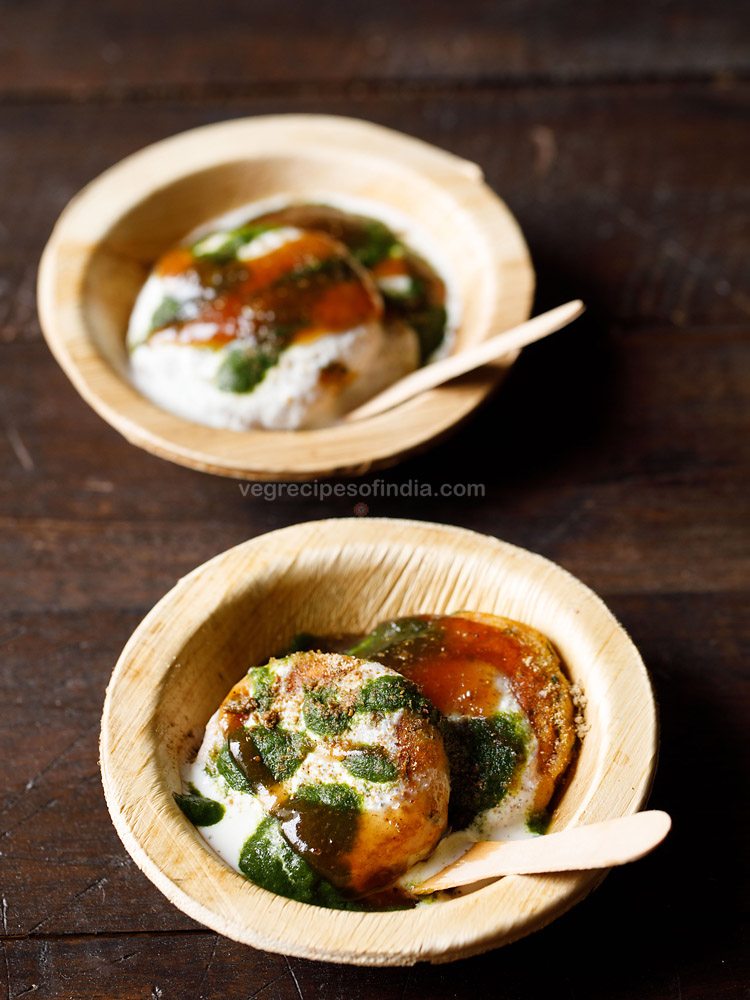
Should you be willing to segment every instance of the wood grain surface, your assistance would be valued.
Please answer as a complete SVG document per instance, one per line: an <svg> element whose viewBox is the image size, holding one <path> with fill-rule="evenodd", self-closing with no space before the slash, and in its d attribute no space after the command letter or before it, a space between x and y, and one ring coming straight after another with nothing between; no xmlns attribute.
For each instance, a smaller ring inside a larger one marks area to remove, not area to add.
<svg viewBox="0 0 750 1000"><path fill-rule="evenodd" d="M748 893L741 866L748 820L746 798L737 795L748 766L750 384L749 69L747 6L736 2L596 3L480 3L382 4L368 13L343 2L227 5L221 19L205 4L64 3L48 1L0 6L0 414L0 705L0 829L1 990L42 998L401 998L491 995L740 1000L750 975L741 937ZM445 521L487 532L552 557L600 593L630 632L652 673L661 708L663 749L652 804L673 814L675 831L656 855L610 876L596 894L550 928L512 947L448 967L364 971L263 954L218 937L181 916L131 864L109 821L98 779L97 732L106 681L125 640L150 606L197 563L239 541L296 521L350 514L358 501L376 515ZM253 499L234 484L171 466L133 449L82 403L42 343L33 304L37 261L56 216L77 189L119 158L165 135L224 118L281 111L343 112L402 129L477 161L522 223L539 273L538 311L579 295L591 305L574 340L564 331L525 352L500 393L461 431L435 450L364 482L431 484L436 495ZM441 484L484 483L484 497L441 497ZM712 871L692 870L697 844L716 858Z"/></svg>

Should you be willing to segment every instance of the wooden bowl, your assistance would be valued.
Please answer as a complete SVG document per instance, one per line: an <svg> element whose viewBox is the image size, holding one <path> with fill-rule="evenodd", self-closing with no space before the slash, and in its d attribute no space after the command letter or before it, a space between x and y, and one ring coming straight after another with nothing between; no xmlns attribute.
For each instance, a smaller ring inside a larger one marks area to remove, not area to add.
<svg viewBox="0 0 750 1000"><path fill-rule="evenodd" d="M390 519L335 519L293 526L248 541L207 562L178 583L145 618L124 649L108 687L101 731L101 766L107 804L120 837L139 867L172 902L191 917L231 938L259 948L307 958L366 965L408 965L420 960L445 962L505 944L547 924L576 903L602 880L604 872L508 877L461 898L402 912L358 913L322 909L286 899L252 885L217 858L171 799L180 786L180 762L200 744L206 722L226 693L251 664L262 664L297 632L362 632L384 618L421 612L485 611L514 618L540 629L554 641L572 679L580 684L587 698L586 721L590 727L553 820L553 830L638 812L648 796L657 754L657 716L648 676L635 646L598 597L564 570L536 555L497 540L457 528Z"/></svg>
<svg viewBox="0 0 750 1000"><path fill-rule="evenodd" d="M146 399L129 382L124 336L134 300L156 258L198 225L248 202L281 195L303 200L334 194L376 201L408 218L425 234L454 283L462 314L455 350L476 343L529 317L535 280L523 236L506 206L483 182L480 167L420 141L366 122L329 116L291 115L242 119L195 129L145 148L104 173L74 198L60 217L42 257L37 300L43 331L53 354L84 399L131 442L166 459L201 470L234 477L262 479L305 479L324 475L360 473L389 464L437 439L471 412L495 386L515 355L449 386L436 389L385 414L361 422L308 431L232 431L205 427L168 413Z"/></svg>

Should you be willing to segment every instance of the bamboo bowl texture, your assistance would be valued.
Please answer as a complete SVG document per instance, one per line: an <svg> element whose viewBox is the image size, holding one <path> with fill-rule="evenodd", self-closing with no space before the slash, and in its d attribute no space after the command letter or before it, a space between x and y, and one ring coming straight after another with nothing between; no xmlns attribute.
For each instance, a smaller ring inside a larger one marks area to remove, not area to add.
<svg viewBox="0 0 750 1000"><path fill-rule="evenodd" d="M128 381L125 334L132 305L155 259L196 227L247 202L279 196L308 201L326 193L376 201L410 219L426 236L454 282L463 313L454 349L462 349L525 320L530 313L535 277L520 229L502 201L483 183L480 167L418 140L366 122L329 116L285 115L236 120L196 129L157 143L129 157L97 178L72 200L59 219L42 257L37 300L44 334L55 357L83 398L107 421L134 444L171 461L215 474L254 479L303 479L336 474L358 474L393 463L445 434L479 404L499 381L515 355L366 421L317 430L290 432L255 430L240 432L205 427L163 411L141 395Z"/></svg>
<svg viewBox="0 0 750 1000"><path fill-rule="evenodd" d="M645 805L658 753L656 711L647 673L635 646L598 597L563 569L536 555L497 540L458 528L389 519L334 519L289 527L248 541L207 562L179 582L142 622L123 651L108 687L101 730L101 765L106 799L114 824L128 851L147 876L182 911L225 936L258 948L307 958L365 965L408 965L421 960L444 962L504 945L549 923L584 897L606 874L594 871L503 878L467 896L405 912L359 913L321 909L289 900L252 885L217 858L173 802L172 791L180 788L179 763L200 744L205 724L231 686L254 664L263 663L297 632L364 631L386 617L422 612L485 611L517 619L544 631L558 647L571 678L582 686L587 698L586 718L590 727L552 821L554 830L634 813Z"/></svg>

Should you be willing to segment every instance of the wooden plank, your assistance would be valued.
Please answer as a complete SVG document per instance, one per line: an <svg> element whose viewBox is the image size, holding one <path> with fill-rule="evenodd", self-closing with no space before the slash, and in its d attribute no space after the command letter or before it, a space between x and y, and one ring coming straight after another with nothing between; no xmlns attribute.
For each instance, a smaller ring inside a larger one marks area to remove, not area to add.
<svg viewBox="0 0 750 1000"><path fill-rule="evenodd" d="M270 484L261 497L244 496L240 484L181 469L137 451L99 420L75 395L41 342L7 344L6 427L1 447L6 472L0 484L0 577L7 609L147 608L193 566L245 538L287 523L327 516L351 516L355 503L366 502L370 514L456 521L555 558L601 592L740 591L746 587L750 557L747 532L750 504L746 488L749 346L742 332L656 328L604 331L595 316L529 350L495 398L448 442L401 467L365 478L360 495L319 499L281 494ZM440 496L443 483L483 485L484 497ZM426 498L408 485L412 480L429 485L436 495ZM504 464L495 462L492 440L503 440ZM39 408L26 405L28 398L44 400Z"/></svg>
<svg viewBox="0 0 750 1000"><path fill-rule="evenodd" d="M474 530L492 533L555 559L601 593L742 592L746 586L749 558L747 539L748 507L744 481L736 475L733 482L718 481L707 488L667 480L651 484L637 477L620 488L606 484L583 489L572 487L533 489L524 498L508 495L502 487L489 487L485 498L461 504L443 496L433 500L389 498L377 502L363 492L372 515L460 522ZM197 563L268 528L322 516L351 516L355 500L348 498L319 507L301 501L283 503L270 512L268 525L192 520L172 525L167 520L141 526L119 522L26 521L13 532L6 521L3 551L6 561L0 577L8 608L37 611L150 606ZM441 480L421 479L417 480L441 488ZM242 506L242 497L232 497L231 505Z"/></svg>
<svg viewBox="0 0 750 1000"><path fill-rule="evenodd" d="M260 1000L300 1000L293 968L283 957L254 951L207 933L190 934L77 937L39 941L33 940L3 942L9 996L18 997L27 992L40 1000L111 1000L176 1000L180 998L246 998L255 996Z"/></svg>
<svg viewBox="0 0 750 1000"><path fill-rule="evenodd" d="M457 1000L483 991L495 996L499 981L506 997L560 995L580 1000L600 1000L604 983L610 1000L629 1000L633 997L681 997L685 1000L742 1000L748 970L739 935L721 919L717 927L688 928L682 920L673 928L675 909L668 910L666 932L663 922L665 911L651 906L661 886L657 856L639 864L642 874L635 887L632 872L613 872L594 897L554 926L510 948L448 966L419 965L410 969L367 969L321 964L258 952L207 933L124 937L97 936L5 942L4 947L12 998L29 993L40 1000L175 1000L188 997L203 1000L298 1000L312 997L345 1000L353 996L376 997L380 1000ZM605 898L616 918L604 921L597 904ZM622 947L637 949L636 957L623 963ZM570 960L586 941L586 959ZM722 968L719 982L712 953ZM719 940L718 930L729 933Z"/></svg>
<svg viewBox="0 0 750 1000"><path fill-rule="evenodd" d="M746 323L750 311L750 257L745 219L750 207L746 182L750 137L742 125L750 100L750 85L719 89L708 87L588 87L571 90L483 91L458 95L447 104L444 96L404 95L389 98L259 99L158 105L70 106L39 105L0 108L3 148L0 158L0 208L5 229L0 233L0 259L9 292L0 303L0 341L38 336L34 300L36 263L57 214L85 182L129 152L164 136L219 119L266 112L320 111L365 117L413 133L481 164L491 185L507 200L523 227L540 274L540 307L579 297L621 321L681 325Z"/></svg>
<svg viewBox="0 0 750 1000"><path fill-rule="evenodd" d="M5 770L0 786L0 849L2 853L2 913L4 934L49 933L84 926L127 930L191 927L192 923L175 912L150 885L141 879L110 824L102 796L98 764L98 728L104 689L117 654L141 615L116 612L104 615L15 617L1 621L0 636L3 657L0 672L0 698L13 713L14 724L0 728L0 753L4 761L13 761L12 771Z"/></svg>
<svg viewBox="0 0 750 1000"><path fill-rule="evenodd" d="M217 91L314 81L338 85L356 81L561 80L685 76L739 73L747 70L749 54L746 10L728 0L706 6L698 0L671 0L658 4L610 3L604 17L598 0L582 0L573 10L562 0L496 4L482 0L457 5L446 0L383 1L371 9L337 0L300 5L259 0L250 6L238 0L226 0L219 14L212 5L195 1L134 6L126 0L114 0L94 14L84 0L61 4L52 0L6 5L0 51L0 91L9 94L42 91L79 97L93 92L170 94L176 91Z"/></svg>

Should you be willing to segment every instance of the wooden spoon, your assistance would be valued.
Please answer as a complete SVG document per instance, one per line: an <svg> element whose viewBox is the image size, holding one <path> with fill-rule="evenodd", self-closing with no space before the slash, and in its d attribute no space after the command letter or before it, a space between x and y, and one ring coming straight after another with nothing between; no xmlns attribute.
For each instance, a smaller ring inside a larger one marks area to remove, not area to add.
<svg viewBox="0 0 750 1000"><path fill-rule="evenodd" d="M543 338L569 324L583 312L585 307L582 301L575 300L544 313L469 348L419 369L390 386L347 415L344 421L354 421L377 415L398 405L426 390L433 388Z"/></svg>
<svg viewBox="0 0 750 1000"><path fill-rule="evenodd" d="M663 811L646 811L531 839L495 842L481 842L472 846L466 854L434 876L409 889L416 894L424 894L511 874L534 874L613 867L639 859L651 851L665 838L671 826L670 816Z"/></svg>

